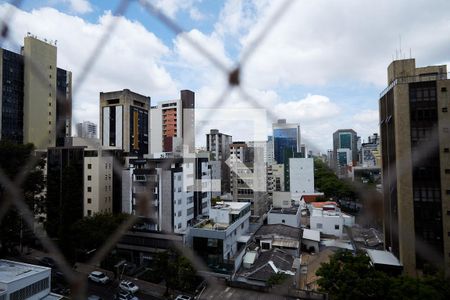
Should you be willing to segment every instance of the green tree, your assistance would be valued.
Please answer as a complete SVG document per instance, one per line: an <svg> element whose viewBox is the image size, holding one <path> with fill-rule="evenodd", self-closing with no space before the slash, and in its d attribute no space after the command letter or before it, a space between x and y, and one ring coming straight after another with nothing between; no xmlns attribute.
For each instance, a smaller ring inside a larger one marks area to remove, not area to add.
<svg viewBox="0 0 450 300"><path fill-rule="evenodd" d="M14 253L19 244L29 244L33 241L32 232L21 219L20 214L13 205L1 220L0 227L0 253L4 255ZM45 166L45 159L38 158L34 166L27 173L26 179L20 187L23 193L25 202L34 214L45 213L45 196L43 193L45 185L43 170ZM27 162L35 155L33 144L17 144L7 141L2 140L0 143L0 167L5 174L13 181ZM0 205L7 200L6 188L0 184Z"/></svg>
<svg viewBox="0 0 450 300"><path fill-rule="evenodd" d="M165 294L168 295L170 289L174 289L183 291L190 290L194 290L197 280L196 271L188 259L176 251L171 249L167 251L158 253L156 256L155 265L155 272L161 274L166 286L166 290Z"/></svg>
<svg viewBox="0 0 450 300"><path fill-rule="evenodd" d="M414 278L406 276L390 276L382 272L376 270L370 265L368 256L364 252L359 252L354 255L350 252L346 251L339 251L331 257L329 262L322 264L316 274L321 277L318 281L321 291L328 293L331 299L335 300L346 299L432 299L450 299L450 283L443 275L427 276L420 278Z"/></svg>
<svg viewBox="0 0 450 300"><path fill-rule="evenodd" d="M125 221L128 216L127 214L96 214L91 217L85 217L72 224L68 230L70 239L67 242L69 246L65 248L71 248L72 250L70 254L74 256L76 252L85 252L94 249L100 248L110 235L114 233L121 224Z"/></svg>

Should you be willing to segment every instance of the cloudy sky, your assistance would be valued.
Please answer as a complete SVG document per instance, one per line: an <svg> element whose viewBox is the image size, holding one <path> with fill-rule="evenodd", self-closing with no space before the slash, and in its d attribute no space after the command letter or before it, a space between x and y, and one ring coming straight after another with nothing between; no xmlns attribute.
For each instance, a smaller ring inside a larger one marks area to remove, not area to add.
<svg viewBox="0 0 450 300"><path fill-rule="evenodd" d="M364 141L372 133L378 131L378 94L386 87L386 67L395 57L414 57L418 66L450 63L450 1L446 0L339 0L293 1L279 20L273 24L274 16L285 1L255 0L242 1L234 0L148 0L183 29L182 33L175 34L134 0L128 7L123 17L114 16L114 12L120 1L56 0L23 1L19 9L0 1L0 17L10 21L10 39L3 42L3 47L18 52L28 31L42 39L57 40L59 67L73 71L74 104L73 109L74 123L86 120L98 123L98 106L99 92L128 88L152 98L152 104L165 100L178 98L181 88L196 91L196 107L208 109L197 116L198 121L197 145L204 145L204 133L213 127L232 135L234 140L246 140L255 135L259 139L270 133L270 124L276 118L285 118L290 122L300 122L304 142L311 148L324 151L332 146L332 132L339 128L354 128ZM269 33L242 64L242 86L257 103L236 91L231 91L220 103L222 111L209 110L227 87L227 79L223 72L188 42L193 41L210 53L221 66L232 70L265 28L270 28ZM81 77L87 61L105 32L111 29L111 24L115 19L117 24L82 82ZM261 121L261 109L265 109L265 127ZM222 109L234 109L227 113Z"/></svg>

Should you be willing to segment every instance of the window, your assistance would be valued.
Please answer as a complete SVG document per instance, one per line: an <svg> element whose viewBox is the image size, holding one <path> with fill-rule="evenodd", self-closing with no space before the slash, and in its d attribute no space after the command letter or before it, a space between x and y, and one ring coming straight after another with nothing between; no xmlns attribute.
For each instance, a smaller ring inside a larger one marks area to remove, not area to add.
<svg viewBox="0 0 450 300"><path fill-rule="evenodd" d="M324 226L320 223L317 223L316 226L317 229L322 229L323 227Z"/></svg>
<svg viewBox="0 0 450 300"><path fill-rule="evenodd" d="M179 230L182 226L182 224L180 223L178 223L178 228Z"/></svg>
<svg viewBox="0 0 450 300"><path fill-rule="evenodd" d="M92 211L91 210L87 210L87 215L90 216L92 215Z"/></svg>
<svg viewBox="0 0 450 300"><path fill-rule="evenodd" d="M92 180L92 176L90 175L88 175L87 178L88 181L91 181Z"/></svg>
<svg viewBox="0 0 450 300"><path fill-rule="evenodd" d="M19 300L31 298L34 295L48 288L49 288L49 279L45 278L14 292L10 295L9 299L14 300Z"/></svg>
<svg viewBox="0 0 450 300"><path fill-rule="evenodd" d="M181 217L182 212L180 211L178 211L178 217Z"/></svg>
<svg viewBox="0 0 450 300"><path fill-rule="evenodd" d="M92 164L88 164L87 167L88 169L92 169Z"/></svg>
<svg viewBox="0 0 450 300"><path fill-rule="evenodd" d="M334 228L335 226L335 230L339 230L340 229L340 225L335 225Z"/></svg>
<svg viewBox="0 0 450 300"><path fill-rule="evenodd" d="M445 169L445 174L450 174L450 169Z"/></svg>
<svg viewBox="0 0 450 300"><path fill-rule="evenodd" d="M442 87L441 90L441 92L447 92L447 91L446 87Z"/></svg>
<svg viewBox="0 0 450 300"><path fill-rule="evenodd" d="M449 148L444 148L444 152L447 153L449 153L450 152Z"/></svg>
<svg viewBox="0 0 450 300"><path fill-rule="evenodd" d="M269 250L270 248L270 243L265 242L261 242L261 248L265 250Z"/></svg>
<svg viewBox="0 0 450 300"><path fill-rule="evenodd" d="M443 107L442 110L442 112L448 112L448 108L447 107Z"/></svg>
<svg viewBox="0 0 450 300"><path fill-rule="evenodd" d="M285 223L285 219L282 219L282 223L284 224Z"/></svg>
<svg viewBox="0 0 450 300"><path fill-rule="evenodd" d="M87 191L90 192L92 192L92 188L91 187L87 187Z"/></svg>
<svg viewBox="0 0 450 300"><path fill-rule="evenodd" d="M241 229L245 228L244 227L244 223L241 224Z"/></svg>
<svg viewBox="0 0 450 300"><path fill-rule="evenodd" d="M90 204L92 203L92 199L91 198L87 198L87 203Z"/></svg>
<svg viewBox="0 0 450 300"><path fill-rule="evenodd" d="M450 190L446 190L446 194L449 195L450 195Z"/></svg>

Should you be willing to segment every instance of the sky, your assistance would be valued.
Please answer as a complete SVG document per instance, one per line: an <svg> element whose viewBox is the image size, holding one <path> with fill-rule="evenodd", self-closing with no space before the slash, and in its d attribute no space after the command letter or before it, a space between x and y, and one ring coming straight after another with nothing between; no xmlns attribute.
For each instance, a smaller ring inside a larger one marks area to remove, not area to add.
<svg viewBox="0 0 450 300"><path fill-rule="evenodd" d="M341 128L353 128L365 142L371 133L378 132L378 101L380 92L387 86L387 67L393 59L414 57L418 66L450 64L450 1L446 0L341 0L291 1L250 0L246 1L230 0L147 0L183 30L175 33L136 1L131 1L123 15L115 15L116 8L121 1L55 0L22 1L20 8L0 1L0 17L10 24L9 38L2 43L2 47L18 52L28 32L42 39L57 41L58 53L58 67L73 71L73 123L91 121L98 124L99 114L99 93L127 88L150 97L153 105L163 100L178 99L180 90L187 89L196 92L197 122L196 145L205 145L205 133L214 128L233 136L233 140L261 140L271 133L271 123L280 117L301 125L302 141L311 149L323 152L332 147L332 133ZM227 88L228 79L225 72L198 51L189 41L193 41L212 56L226 71L241 65L241 84L247 95L233 89L220 102L220 110L213 106ZM266 28L268 32L251 54L246 56L248 49ZM100 50L96 47L105 32L111 33ZM289 6L279 18L274 17L286 2ZM97 57L91 65L87 63L94 50ZM111 22L117 24L111 32ZM87 65L90 71L83 77Z"/></svg>

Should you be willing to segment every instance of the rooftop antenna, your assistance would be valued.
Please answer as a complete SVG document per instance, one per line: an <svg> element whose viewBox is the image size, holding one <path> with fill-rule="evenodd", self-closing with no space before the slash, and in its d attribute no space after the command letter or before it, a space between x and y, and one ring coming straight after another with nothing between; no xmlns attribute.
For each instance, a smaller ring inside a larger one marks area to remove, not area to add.
<svg viewBox="0 0 450 300"><path fill-rule="evenodd" d="M402 58L402 54L401 39L401 35L399 35L399 50L400 58Z"/></svg>
<svg viewBox="0 0 450 300"><path fill-rule="evenodd" d="M411 49L410 47L410 60L412 58L412 54Z"/></svg>

